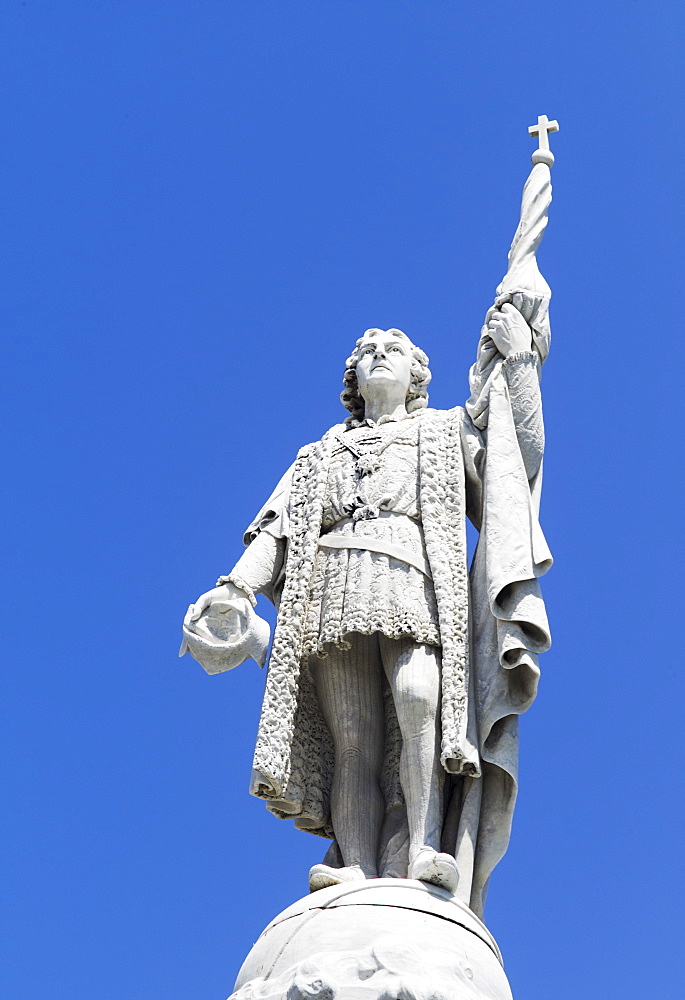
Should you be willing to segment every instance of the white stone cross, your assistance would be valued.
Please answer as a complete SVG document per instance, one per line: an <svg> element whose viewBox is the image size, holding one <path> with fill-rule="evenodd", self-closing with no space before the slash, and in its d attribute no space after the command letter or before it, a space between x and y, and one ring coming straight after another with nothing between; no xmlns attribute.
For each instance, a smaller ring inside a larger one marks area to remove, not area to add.
<svg viewBox="0 0 685 1000"><path fill-rule="evenodd" d="M560 130L557 120L550 121L546 115L538 116L538 124L528 128L529 134L533 136L538 136L539 142L539 148L533 153L531 157L533 164L543 163L550 167L554 164L554 157L549 147L549 133Z"/></svg>

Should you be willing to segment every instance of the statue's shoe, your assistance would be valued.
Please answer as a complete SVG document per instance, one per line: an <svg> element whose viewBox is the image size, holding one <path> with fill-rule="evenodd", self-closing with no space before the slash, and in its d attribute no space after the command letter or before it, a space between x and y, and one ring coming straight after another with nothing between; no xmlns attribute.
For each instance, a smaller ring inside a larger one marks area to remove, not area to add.
<svg viewBox="0 0 685 1000"><path fill-rule="evenodd" d="M366 877L360 868L355 866L336 868L331 867L324 864L317 864L310 869L309 876L309 884L310 892L314 892L318 890L326 887L343 883L366 879Z"/></svg>
<svg viewBox="0 0 685 1000"><path fill-rule="evenodd" d="M457 888L459 879L458 869L455 859L449 854L437 852L427 847L420 850L409 866L408 877L439 886L454 894Z"/></svg>

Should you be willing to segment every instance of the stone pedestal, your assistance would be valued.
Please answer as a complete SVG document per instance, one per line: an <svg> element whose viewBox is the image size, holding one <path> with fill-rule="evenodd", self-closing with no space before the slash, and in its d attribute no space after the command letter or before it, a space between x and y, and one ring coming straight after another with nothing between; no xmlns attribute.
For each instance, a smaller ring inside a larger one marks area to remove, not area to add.
<svg viewBox="0 0 685 1000"><path fill-rule="evenodd" d="M229 1000L512 1000L498 947L486 927L466 905L439 888L414 880L380 879L335 886L314 893L288 907L268 925L245 960Z"/></svg>

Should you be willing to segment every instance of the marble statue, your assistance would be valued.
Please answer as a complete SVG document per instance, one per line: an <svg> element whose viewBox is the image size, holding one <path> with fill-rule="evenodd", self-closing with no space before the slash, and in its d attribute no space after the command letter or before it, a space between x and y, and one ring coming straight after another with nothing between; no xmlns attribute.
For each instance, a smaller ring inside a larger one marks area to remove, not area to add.
<svg viewBox="0 0 685 1000"><path fill-rule="evenodd" d="M246 550L233 569L187 610L181 654L188 650L210 673L233 668L251 656L264 665L269 627L255 614L256 594L265 595L278 609L254 760L251 789L274 814L330 841L325 858L308 873L312 893L378 885L423 887L479 919L492 871L507 849L517 786L518 718L536 697L539 655L551 642L539 581L552 562L538 519L544 442L539 373L549 351L549 289L536 263L551 198L549 133L558 127L543 116L530 130L540 140L523 193L521 219L510 250L508 270L482 328L466 405L443 411L428 407L429 366L426 353L399 329L368 329L357 341L345 365L341 399L348 417L300 452L245 532ZM300 966L284 967L282 995L274 983L242 985L238 997L330 995L324 992L292 992ZM368 967L385 968L378 954L393 952L390 939L368 948ZM480 534L469 570L466 536L467 517Z"/></svg>

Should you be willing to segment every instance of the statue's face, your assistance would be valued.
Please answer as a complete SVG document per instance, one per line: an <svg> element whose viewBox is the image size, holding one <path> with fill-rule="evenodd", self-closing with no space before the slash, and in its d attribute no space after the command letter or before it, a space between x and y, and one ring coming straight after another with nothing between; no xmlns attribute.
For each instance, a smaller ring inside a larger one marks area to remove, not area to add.
<svg viewBox="0 0 685 1000"><path fill-rule="evenodd" d="M365 400L370 392L376 394L385 388L395 393L401 389L406 397L411 383L411 343L405 335L395 330L381 331L368 331L358 349L358 358L356 370L359 392Z"/></svg>

